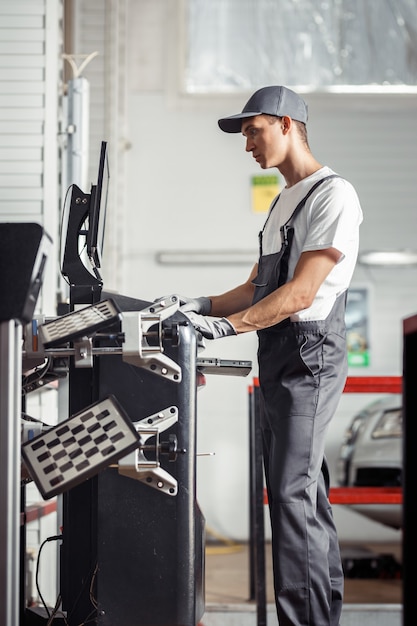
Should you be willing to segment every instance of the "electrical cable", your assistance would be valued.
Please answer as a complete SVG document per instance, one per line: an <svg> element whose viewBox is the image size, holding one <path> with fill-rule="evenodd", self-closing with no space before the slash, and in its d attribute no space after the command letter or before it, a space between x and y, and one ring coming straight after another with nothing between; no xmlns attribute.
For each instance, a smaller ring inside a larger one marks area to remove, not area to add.
<svg viewBox="0 0 417 626"><path fill-rule="evenodd" d="M54 365L58 360L49 357L42 365L30 370L30 373L25 373L22 377L22 395L24 396L58 380L66 377L66 372L54 369Z"/></svg>
<svg viewBox="0 0 417 626"><path fill-rule="evenodd" d="M35 578L36 584L36 588L40 599L44 607L49 618L51 617L51 613L41 593L39 583L39 574L40 558L43 547L49 542L52 541L62 540L63 539L62 535L55 535L45 539L41 544L38 552L36 568L36 574Z"/></svg>
<svg viewBox="0 0 417 626"><path fill-rule="evenodd" d="M58 614L59 608L61 604L62 599L61 594L58 594L55 606L47 623L46 626L50 626L52 625L55 618L56 617L62 618L64 621L65 626L69 626L64 613L61 611L58 617Z"/></svg>
<svg viewBox="0 0 417 626"><path fill-rule="evenodd" d="M67 616L70 617L71 615L71 611L74 611L76 606L77 605L86 586L87 582L91 574L90 588L89 586L90 601L92 597L92 586L96 576L98 569L98 564L96 563L93 571L90 570L89 574L85 578L83 583L79 591L78 595L73 603L72 609L67 611ZM96 613L97 602L93 596L94 603L93 601L94 611L91 611L83 621L76 626L84 626L90 623L93 623L93 621L90 617ZM96 615L94 618L94 621L96 624Z"/></svg>
<svg viewBox="0 0 417 626"><path fill-rule="evenodd" d="M27 391L26 388L30 385L36 385L37 382L45 377L50 367L51 363L51 358L47 358L45 362L40 366L38 366L32 370L30 374L24 374L22 378L22 385L23 391L26 395Z"/></svg>
<svg viewBox="0 0 417 626"><path fill-rule="evenodd" d="M41 424L44 426L49 426L46 424L41 420L32 416L31 416L25 412L22 412L21 414L21 418L25 421L32 422L36 423Z"/></svg>
<svg viewBox="0 0 417 626"><path fill-rule="evenodd" d="M52 626L55 618L58 617L64 620L65 626L70 626L65 613L61 611L59 615L58 614L62 599L61 593L59 593L53 610L50 612L41 594L38 583L38 565L37 567L37 573L36 584L38 593L44 607L48 615L48 620L46 626ZM78 626L86 626L89 624L97 623L97 615L98 603L94 596L93 589L98 569L98 565L97 563L91 578L89 590L90 601L94 608ZM54 540L63 539L62 535L51 537L44 541L39 550L38 559L38 564L41 550L44 544L49 541Z"/></svg>
<svg viewBox="0 0 417 626"><path fill-rule="evenodd" d="M90 600L95 609L98 609L98 603L95 597L94 596L93 590L96 577L98 569L98 563L97 563L92 576L89 591Z"/></svg>
<svg viewBox="0 0 417 626"><path fill-rule="evenodd" d="M22 411L21 415L21 419L26 422L43 425L41 426L46 430L52 429L54 426L54 424L49 424Z"/></svg>

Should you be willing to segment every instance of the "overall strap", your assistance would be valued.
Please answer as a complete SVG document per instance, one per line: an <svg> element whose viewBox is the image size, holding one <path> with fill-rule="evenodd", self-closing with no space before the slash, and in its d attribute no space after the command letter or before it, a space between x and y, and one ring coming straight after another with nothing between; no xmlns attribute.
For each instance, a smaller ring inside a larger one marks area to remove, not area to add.
<svg viewBox="0 0 417 626"><path fill-rule="evenodd" d="M331 174L321 179L314 184L303 198L296 207L291 215L285 223L280 229L281 233L282 242L286 245L288 244L288 232L290 228L288 225L296 216L303 207L310 196L315 190L318 186L322 184L325 180L332 178L341 177L336 174ZM260 256L262 256L262 240L264 232L273 210L277 204L280 196L279 193L270 209L267 217L262 229L259 233L259 240Z"/></svg>
<svg viewBox="0 0 417 626"><path fill-rule="evenodd" d="M298 213L303 207L310 196L315 190L319 186L325 181L331 178L335 178L336 177L340 178L340 176L336 174L331 174L321 179L315 183L304 197L299 203L296 207L291 215L285 224L286 225L294 218L295 218Z"/></svg>
<svg viewBox="0 0 417 626"><path fill-rule="evenodd" d="M314 184L303 198L296 207L293 212L284 225L284 230L286 230L287 225L298 213L303 207L306 201L319 185L320 185L326 180L331 178L340 177L339 175L335 174L331 174L321 179ZM267 217L260 234L265 230L265 228L273 210L277 204L281 194L279 193L270 209Z"/></svg>
<svg viewBox="0 0 417 626"><path fill-rule="evenodd" d="M332 174L321 179L315 183L304 197L298 204L288 220L281 226L280 230L283 254L282 254L278 284L279 287L287 281L290 252L292 241L294 234L294 227L290 224L303 207L310 195L314 192L316 188L329 178L339 177L338 175Z"/></svg>
<svg viewBox="0 0 417 626"><path fill-rule="evenodd" d="M323 178L318 181L311 187L306 195L302 199L298 204L291 215L285 223L280 229L283 243L288 244L288 239L289 223L294 219L304 206L307 200L310 196L316 189L319 186L325 181L331 178L342 178L336 174L332 174Z"/></svg>

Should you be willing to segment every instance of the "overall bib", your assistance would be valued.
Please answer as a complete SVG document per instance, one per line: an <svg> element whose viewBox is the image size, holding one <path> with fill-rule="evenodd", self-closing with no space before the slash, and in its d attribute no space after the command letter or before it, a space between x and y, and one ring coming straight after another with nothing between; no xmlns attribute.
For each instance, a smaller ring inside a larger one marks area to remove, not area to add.
<svg viewBox="0 0 417 626"><path fill-rule="evenodd" d="M346 291L337 298L328 317L322 321L292 322L288 319L274 326L258 332L259 344L258 353L265 474L271 522L275 597L279 626L339 626L343 597L343 573L336 530L328 497L329 489L329 472L324 454L327 429L336 409L346 381L347 369L345 325ZM316 182L281 229L282 248L278 253L262 256L262 232L260 238L259 272L253 282L256 286L253 303L262 299L287 281L288 262L294 230L293 221L317 186L329 177Z"/></svg>

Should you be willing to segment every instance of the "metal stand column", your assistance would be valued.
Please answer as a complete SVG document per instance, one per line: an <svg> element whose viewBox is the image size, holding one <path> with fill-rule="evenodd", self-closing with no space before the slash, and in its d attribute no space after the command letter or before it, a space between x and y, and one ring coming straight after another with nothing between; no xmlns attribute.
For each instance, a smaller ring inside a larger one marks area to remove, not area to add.
<svg viewBox="0 0 417 626"><path fill-rule="evenodd" d="M403 562L403 626L412 626L416 620L415 597L415 562L413 545L416 523L415 488L415 465L414 424L417 406L416 374L417 368L417 314L403 320L403 415L404 422L403 443L403 544L402 548Z"/></svg>
<svg viewBox="0 0 417 626"><path fill-rule="evenodd" d="M262 435L260 425L259 395L260 391L257 378L250 390L249 400L250 436L250 555L250 599L256 601L257 613L257 626L266 626L267 622L266 607L266 579L264 521L264 493Z"/></svg>
<svg viewBox="0 0 417 626"><path fill-rule="evenodd" d="M0 322L0 483L0 623L4 626L16 626L19 622L19 596L20 586L19 581L20 559L20 437L21 395L21 348L22 334L21 325L14 320Z"/></svg>

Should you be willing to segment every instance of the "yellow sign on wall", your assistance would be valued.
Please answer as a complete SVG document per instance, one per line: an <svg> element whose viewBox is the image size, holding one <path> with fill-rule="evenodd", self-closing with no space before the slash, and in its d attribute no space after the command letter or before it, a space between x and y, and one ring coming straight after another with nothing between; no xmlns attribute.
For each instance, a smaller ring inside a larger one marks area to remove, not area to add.
<svg viewBox="0 0 417 626"><path fill-rule="evenodd" d="M279 192L278 175L257 175L252 177L251 181L252 203L252 211L255 213L265 213L267 212L272 201Z"/></svg>

